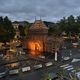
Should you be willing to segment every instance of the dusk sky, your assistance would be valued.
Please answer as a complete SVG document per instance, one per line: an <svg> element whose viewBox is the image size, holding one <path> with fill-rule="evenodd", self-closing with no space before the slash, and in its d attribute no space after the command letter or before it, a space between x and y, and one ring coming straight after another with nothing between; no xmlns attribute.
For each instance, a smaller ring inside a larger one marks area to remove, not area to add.
<svg viewBox="0 0 80 80"><path fill-rule="evenodd" d="M38 18L41 17L42 19L43 20L55 22L62 18L62 17L72 15L76 16L80 15L80 0L0 0L0 16L8 16L11 20L15 21L14 20L22 21L26 20L29 21L34 21L35 19L35 15L37 19Z"/></svg>

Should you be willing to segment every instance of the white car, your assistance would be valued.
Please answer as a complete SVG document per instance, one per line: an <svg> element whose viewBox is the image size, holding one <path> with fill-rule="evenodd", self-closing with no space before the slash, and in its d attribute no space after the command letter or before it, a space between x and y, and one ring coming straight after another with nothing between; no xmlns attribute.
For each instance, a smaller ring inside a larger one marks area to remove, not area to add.
<svg viewBox="0 0 80 80"><path fill-rule="evenodd" d="M69 60L71 58L69 57L64 57L63 60Z"/></svg>
<svg viewBox="0 0 80 80"><path fill-rule="evenodd" d="M75 58L71 61L73 62L71 63L80 61L80 59L75 59Z"/></svg>
<svg viewBox="0 0 80 80"><path fill-rule="evenodd" d="M22 70L22 72L26 72L31 70L30 66L26 66L28 67L23 67Z"/></svg>
<svg viewBox="0 0 80 80"><path fill-rule="evenodd" d="M19 73L19 69L13 69L15 70L10 70L9 73L11 75L18 74Z"/></svg>
<svg viewBox="0 0 80 80"><path fill-rule="evenodd" d="M45 64L47 67L53 65L53 63L51 62L47 62L49 63L45 63Z"/></svg>
<svg viewBox="0 0 80 80"><path fill-rule="evenodd" d="M2 72L1 74L0 72L0 78L4 77L6 74L6 72Z"/></svg>
<svg viewBox="0 0 80 80"><path fill-rule="evenodd" d="M41 56L40 54L39 58L45 59L45 56Z"/></svg>
<svg viewBox="0 0 80 80"><path fill-rule="evenodd" d="M34 68L37 69L42 68L42 64L37 64L39 65L34 65Z"/></svg>
<svg viewBox="0 0 80 80"><path fill-rule="evenodd" d="M27 53L20 51L19 52L19 53L24 55L25 54Z"/></svg>
<svg viewBox="0 0 80 80"><path fill-rule="evenodd" d="M74 46L80 45L77 43L72 43L73 47Z"/></svg>
<svg viewBox="0 0 80 80"><path fill-rule="evenodd" d="M1 54L0 53L0 57L3 57L5 55Z"/></svg>

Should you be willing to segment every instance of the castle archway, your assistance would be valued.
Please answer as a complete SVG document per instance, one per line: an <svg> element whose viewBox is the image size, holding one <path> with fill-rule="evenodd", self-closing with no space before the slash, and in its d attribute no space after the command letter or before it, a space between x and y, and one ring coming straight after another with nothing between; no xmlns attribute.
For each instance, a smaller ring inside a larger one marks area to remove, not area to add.
<svg viewBox="0 0 80 80"><path fill-rule="evenodd" d="M43 46L41 42L39 41L29 41L28 44L29 53L34 56L39 55L43 50Z"/></svg>

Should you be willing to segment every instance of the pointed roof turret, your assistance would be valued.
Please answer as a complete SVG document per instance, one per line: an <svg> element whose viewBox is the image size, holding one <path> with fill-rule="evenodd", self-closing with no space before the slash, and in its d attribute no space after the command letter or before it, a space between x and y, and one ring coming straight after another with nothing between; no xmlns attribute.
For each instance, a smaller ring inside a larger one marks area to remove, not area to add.
<svg viewBox="0 0 80 80"><path fill-rule="evenodd" d="M29 29L31 30L40 29L48 29L48 27L40 20L35 20L35 21Z"/></svg>

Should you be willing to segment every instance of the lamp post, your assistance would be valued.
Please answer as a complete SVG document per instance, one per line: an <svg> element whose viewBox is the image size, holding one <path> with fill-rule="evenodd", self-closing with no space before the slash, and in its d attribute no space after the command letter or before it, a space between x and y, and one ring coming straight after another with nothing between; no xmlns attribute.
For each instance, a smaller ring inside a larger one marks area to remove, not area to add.
<svg viewBox="0 0 80 80"><path fill-rule="evenodd" d="M55 61L57 61L57 51L58 49L57 48L58 42L56 38L55 39L55 44L54 42L55 50Z"/></svg>
<svg viewBox="0 0 80 80"><path fill-rule="evenodd" d="M57 51L55 51L55 61L57 61Z"/></svg>

